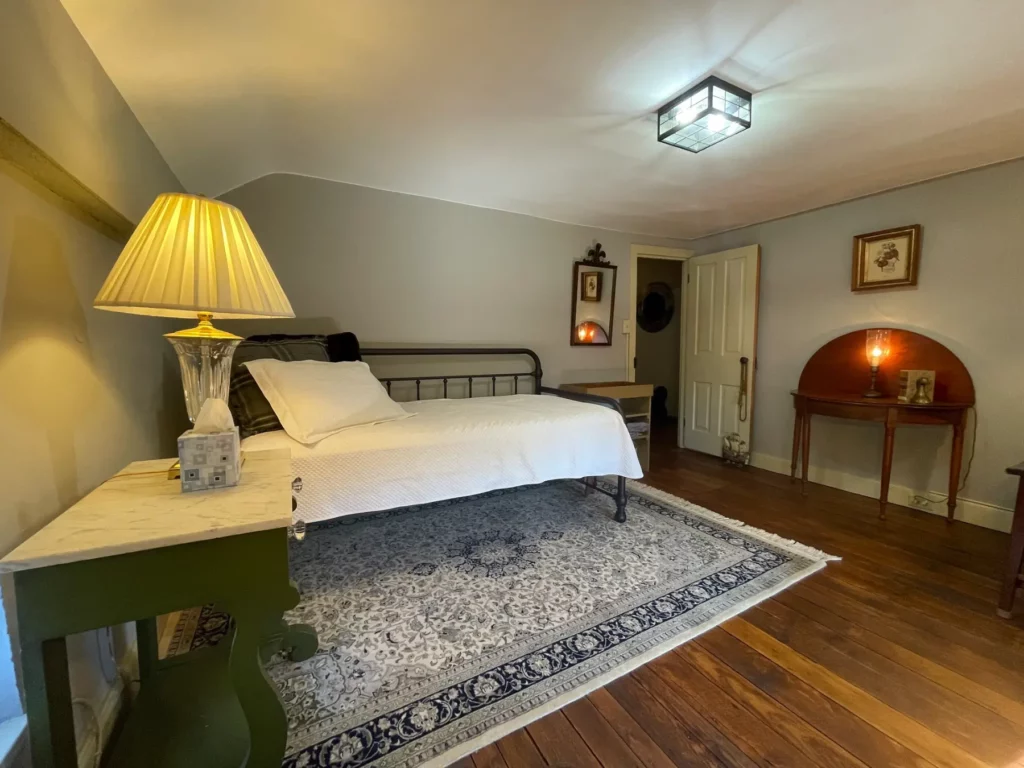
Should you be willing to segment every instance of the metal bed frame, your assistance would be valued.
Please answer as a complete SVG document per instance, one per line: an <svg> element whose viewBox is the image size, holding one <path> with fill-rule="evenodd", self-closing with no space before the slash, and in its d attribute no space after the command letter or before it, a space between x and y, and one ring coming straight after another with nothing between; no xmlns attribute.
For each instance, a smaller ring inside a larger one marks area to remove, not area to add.
<svg viewBox="0 0 1024 768"><path fill-rule="evenodd" d="M448 374L421 376L378 377L390 393L394 382L415 382L417 400L421 398L421 386L423 382L442 382L442 397L447 397L449 381L468 380L468 397L473 398L473 380L491 381L489 396L495 395L498 380L512 380L514 394L519 394L519 378L533 378L532 394L542 395L546 394L581 402L591 403L612 409L624 418L624 413L619 402L612 398L589 394L569 392L541 385L543 372L539 356L529 348L439 347L372 347L359 349L361 356L396 357L423 356L526 356L532 361L533 370L521 373L494 373ZM612 492L601 487L595 479L582 478L587 487L609 496L616 504L615 522L626 522L626 505L627 499L625 478L618 475L616 491Z"/></svg>

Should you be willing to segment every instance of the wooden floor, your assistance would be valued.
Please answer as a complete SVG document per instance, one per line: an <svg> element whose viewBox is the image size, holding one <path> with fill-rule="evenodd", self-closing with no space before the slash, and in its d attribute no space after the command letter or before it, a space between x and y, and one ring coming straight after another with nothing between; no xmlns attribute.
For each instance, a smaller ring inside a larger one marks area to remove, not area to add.
<svg viewBox="0 0 1024 768"><path fill-rule="evenodd" d="M728 469L713 459L664 445L655 450L648 483L723 514L845 558L821 572L631 674L457 763L458 768L518 768L522 766L653 766L911 766L951 768L1024 766L1024 621L996 618L997 579L1009 536L961 523L948 527L941 517L895 507L886 522L878 521L875 501L821 486L812 486L806 499L786 477L764 471Z"/></svg>

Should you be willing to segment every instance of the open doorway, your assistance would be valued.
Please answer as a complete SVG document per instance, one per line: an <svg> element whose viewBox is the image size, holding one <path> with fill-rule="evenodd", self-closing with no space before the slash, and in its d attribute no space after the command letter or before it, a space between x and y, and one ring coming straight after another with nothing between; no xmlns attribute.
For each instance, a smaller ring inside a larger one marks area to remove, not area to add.
<svg viewBox="0 0 1024 768"><path fill-rule="evenodd" d="M674 445L678 427L679 411L681 328L684 262L640 256L637 265L637 295L635 307L636 342L635 365L635 382L652 385L654 390L651 406L651 449L656 452L659 445Z"/></svg>
<svg viewBox="0 0 1024 768"><path fill-rule="evenodd" d="M683 445L680 416L682 407L683 365L681 350L686 316L684 305L686 264L693 251L675 248L632 245L630 257L630 328L627 365L629 380L653 386L655 392L651 405L649 447L652 454Z"/></svg>

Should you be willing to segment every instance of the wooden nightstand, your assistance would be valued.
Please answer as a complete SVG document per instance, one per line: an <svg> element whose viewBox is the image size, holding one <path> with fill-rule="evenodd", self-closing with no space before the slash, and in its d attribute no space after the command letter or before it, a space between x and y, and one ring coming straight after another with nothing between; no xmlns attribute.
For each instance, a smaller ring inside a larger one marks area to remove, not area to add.
<svg viewBox="0 0 1024 768"><path fill-rule="evenodd" d="M631 382L596 382L588 383L563 384L560 388L566 391L604 396L618 400L622 408L641 466L645 472L649 469L650 452L651 403L654 387L650 384L639 384Z"/></svg>
<svg viewBox="0 0 1024 768"><path fill-rule="evenodd" d="M0 570L14 572L29 735L35 768L73 768L77 763L65 636L133 620L137 625L141 686L115 743L108 746L109 766L237 766L278 768L285 750L287 726L283 705L261 664L276 650L290 649L294 659L308 658L316 651L316 636L309 627L288 627L281 619L284 611L298 604L298 592L289 579L287 529L291 522L291 464L288 450L247 453L237 487L182 494L179 481L166 479L169 459L132 463L0 561ZM213 602L233 616L235 627L232 640L164 661L157 660L155 616Z"/></svg>

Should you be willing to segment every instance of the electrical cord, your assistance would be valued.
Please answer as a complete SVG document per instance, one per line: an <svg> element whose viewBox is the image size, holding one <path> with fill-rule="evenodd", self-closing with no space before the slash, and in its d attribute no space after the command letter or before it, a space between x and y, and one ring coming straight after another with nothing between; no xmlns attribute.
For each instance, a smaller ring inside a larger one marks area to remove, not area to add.
<svg viewBox="0 0 1024 768"><path fill-rule="evenodd" d="M978 423L977 412L975 406L970 406L969 411L973 417L971 444L971 449L963 479L958 488L958 495L966 487L971 471L976 452L976 446ZM911 504L938 504L948 500L949 494L936 494L937 498L931 498L923 494L916 494L911 497Z"/></svg>

